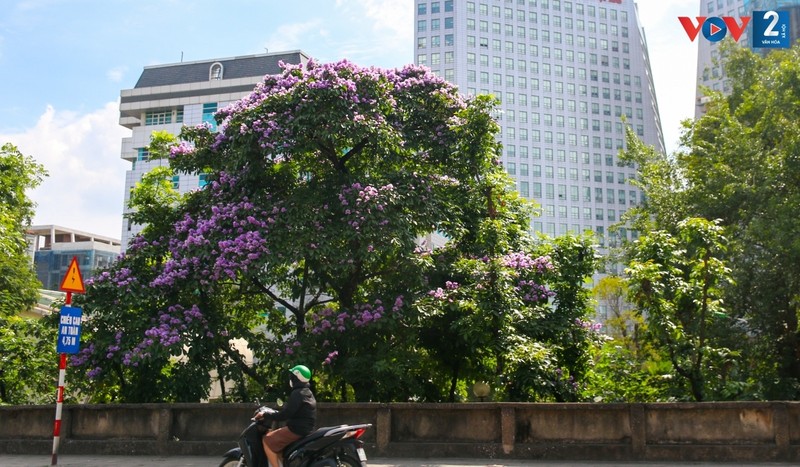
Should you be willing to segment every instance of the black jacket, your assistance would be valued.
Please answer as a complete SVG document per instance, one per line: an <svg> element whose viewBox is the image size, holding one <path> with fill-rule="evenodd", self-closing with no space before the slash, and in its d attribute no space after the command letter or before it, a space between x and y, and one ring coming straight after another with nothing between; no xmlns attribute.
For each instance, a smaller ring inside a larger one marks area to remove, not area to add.
<svg viewBox="0 0 800 467"><path fill-rule="evenodd" d="M293 389L285 406L278 412L271 415L267 415L264 417L278 421L287 421L287 427L294 433L301 436L306 436L314 430L316 417L316 401L308 383L303 383L294 378L293 385Z"/></svg>

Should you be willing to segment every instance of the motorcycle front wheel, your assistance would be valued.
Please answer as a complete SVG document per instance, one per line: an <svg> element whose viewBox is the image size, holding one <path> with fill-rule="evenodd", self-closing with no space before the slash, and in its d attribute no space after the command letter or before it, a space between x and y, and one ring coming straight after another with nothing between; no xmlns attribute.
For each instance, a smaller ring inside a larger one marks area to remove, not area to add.
<svg viewBox="0 0 800 467"><path fill-rule="evenodd" d="M243 457L237 457L229 456L224 459L219 465L219 467L241 467L246 466L246 464Z"/></svg>
<svg viewBox="0 0 800 467"><path fill-rule="evenodd" d="M348 455L343 455L338 458L337 467L361 467L362 463L358 460Z"/></svg>

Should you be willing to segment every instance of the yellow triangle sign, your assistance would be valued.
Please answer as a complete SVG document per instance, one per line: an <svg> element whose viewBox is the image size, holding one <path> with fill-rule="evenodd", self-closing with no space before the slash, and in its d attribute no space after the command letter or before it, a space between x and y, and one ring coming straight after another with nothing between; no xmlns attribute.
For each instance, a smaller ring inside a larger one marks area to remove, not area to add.
<svg viewBox="0 0 800 467"><path fill-rule="evenodd" d="M68 292L79 293L85 293L85 289L80 270L78 264L77 257L73 257L67 272L60 286L60 290Z"/></svg>

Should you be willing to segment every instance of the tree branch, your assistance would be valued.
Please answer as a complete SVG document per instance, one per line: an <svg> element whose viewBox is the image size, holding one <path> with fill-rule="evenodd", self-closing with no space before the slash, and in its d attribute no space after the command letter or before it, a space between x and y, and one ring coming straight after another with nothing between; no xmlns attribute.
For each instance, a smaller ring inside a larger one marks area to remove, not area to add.
<svg viewBox="0 0 800 467"><path fill-rule="evenodd" d="M284 306L288 310L295 314L299 312L298 308L293 305L270 290L270 288L261 283L254 278L251 280L252 284L259 288L262 292L269 296L270 298Z"/></svg>

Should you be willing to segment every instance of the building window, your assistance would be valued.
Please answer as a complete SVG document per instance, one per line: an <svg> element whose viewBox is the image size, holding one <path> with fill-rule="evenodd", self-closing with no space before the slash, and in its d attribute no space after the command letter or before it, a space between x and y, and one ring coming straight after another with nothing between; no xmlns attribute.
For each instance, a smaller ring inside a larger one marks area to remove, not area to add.
<svg viewBox="0 0 800 467"><path fill-rule="evenodd" d="M418 13L419 15L423 15L427 13L427 4L425 3L419 3L418 6Z"/></svg>
<svg viewBox="0 0 800 467"><path fill-rule="evenodd" d="M212 131L217 131L217 124L214 116L217 111L217 103L203 103L202 121L209 124Z"/></svg>
<svg viewBox="0 0 800 467"><path fill-rule="evenodd" d="M452 12L453 10L453 0L445 0L444 4L444 8L445 12Z"/></svg>
<svg viewBox="0 0 800 467"><path fill-rule="evenodd" d="M223 77L223 67L221 63L217 62L212 64L209 71L209 80L221 80Z"/></svg>
<svg viewBox="0 0 800 467"><path fill-rule="evenodd" d="M208 174L201 174L200 173L199 178L198 186L201 188L205 187L208 183Z"/></svg>
<svg viewBox="0 0 800 467"><path fill-rule="evenodd" d="M169 109L164 111L154 111L146 112L145 117L145 125L157 125L168 124L172 123L172 113Z"/></svg>
<svg viewBox="0 0 800 467"><path fill-rule="evenodd" d="M137 151L137 161L144 161L149 159L149 153L147 149L145 148L138 148Z"/></svg>
<svg viewBox="0 0 800 467"><path fill-rule="evenodd" d="M175 175L171 177L172 188L177 190L178 189L180 188L180 177L179 175Z"/></svg>

